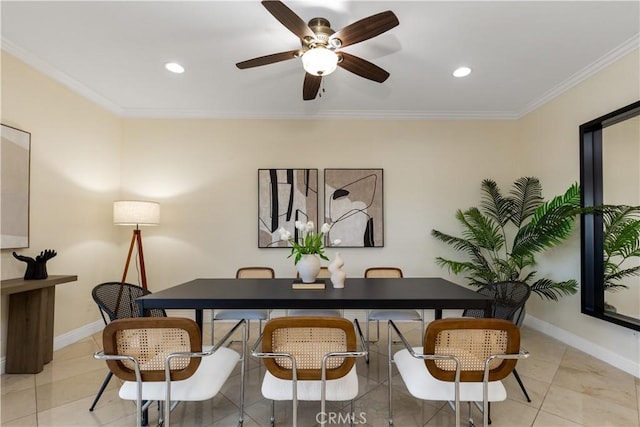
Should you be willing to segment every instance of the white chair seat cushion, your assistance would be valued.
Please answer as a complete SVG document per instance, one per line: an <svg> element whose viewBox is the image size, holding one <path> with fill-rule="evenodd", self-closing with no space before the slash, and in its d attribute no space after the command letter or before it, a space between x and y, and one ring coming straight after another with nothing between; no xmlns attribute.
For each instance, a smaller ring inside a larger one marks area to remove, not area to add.
<svg viewBox="0 0 640 427"><path fill-rule="evenodd" d="M374 310L369 313L368 320L410 320L421 321L421 316L417 311L413 310Z"/></svg>
<svg viewBox="0 0 640 427"><path fill-rule="evenodd" d="M188 379L171 382L171 401L198 401L211 399L217 394L233 370L240 359L240 355L235 351L222 346L211 355L203 358L196 372ZM165 399L165 381L158 382L142 382L142 399L154 401ZM127 400L137 400L137 383L133 381L125 381L119 391L120 398ZM203 351L208 351L213 346L203 346Z"/></svg>
<svg viewBox="0 0 640 427"><path fill-rule="evenodd" d="M314 316L335 317L342 317L341 311L336 309L302 309L300 310L290 310L288 314L290 316Z"/></svg>
<svg viewBox="0 0 640 427"><path fill-rule="evenodd" d="M269 310L239 310L226 310L216 311L215 314L214 319L219 320L237 320L241 319L254 320L267 320L269 317Z"/></svg>
<svg viewBox="0 0 640 427"><path fill-rule="evenodd" d="M355 364L348 374L342 378L326 381L326 401L348 401L354 399L358 393L358 379ZM277 378L267 371L262 384L262 393L265 398L273 400L292 400L293 396L292 381ZM321 401L321 380L299 380L297 386L298 390L298 400L303 401Z"/></svg>
<svg viewBox="0 0 640 427"><path fill-rule="evenodd" d="M394 361L401 376L408 390L413 396L424 400L451 401L455 400L455 383L435 379L426 368L424 360L412 357L406 348L394 354ZM460 401L474 401L479 402L483 401L483 386L482 382L460 382ZM506 391L501 381L493 381L488 383L488 401L501 401L505 400L507 396ZM423 348L414 346L413 350L418 354L422 354Z"/></svg>

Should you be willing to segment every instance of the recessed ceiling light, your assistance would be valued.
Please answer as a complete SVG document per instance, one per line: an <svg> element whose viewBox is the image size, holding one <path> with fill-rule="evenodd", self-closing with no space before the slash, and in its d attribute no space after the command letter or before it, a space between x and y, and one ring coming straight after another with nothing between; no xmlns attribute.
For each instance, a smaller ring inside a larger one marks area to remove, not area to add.
<svg viewBox="0 0 640 427"><path fill-rule="evenodd" d="M458 77L463 77L467 76L471 73L471 69L468 67L459 67L453 72L453 76Z"/></svg>
<svg viewBox="0 0 640 427"><path fill-rule="evenodd" d="M165 64L165 68L170 71L174 73L183 73L184 71L184 67L177 63L173 62L170 62Z"/></svg>

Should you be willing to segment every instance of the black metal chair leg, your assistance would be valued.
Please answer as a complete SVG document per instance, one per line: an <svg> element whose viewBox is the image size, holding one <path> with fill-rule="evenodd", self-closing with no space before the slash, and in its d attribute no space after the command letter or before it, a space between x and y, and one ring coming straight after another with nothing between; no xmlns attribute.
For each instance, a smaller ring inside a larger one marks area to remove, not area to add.
<svg viewBox="0 0 640 427"><path fill-rule="evenodd" d="M527 400L527 402L531 402L531 400L520 378L516 370L514 368L513 373L521 389Z"/></svg>
<svg viewBox="0 0 640 427"><path fill-rule="evenodd" d="M492 423L491 416L491 404L492 403L488 402L488 424L491 424Z"/></svg>
<svg viewBox="0 0 640 427"><path fill-rule="evenodd" d="M114 374L110 371L109 371L92 404L89 410L89 411L93 411L97 403L107 386L113 375Z"/></svg>
<svg viewBox="0 0 640 427"><path fill-rule="evenodd" d="M148 408L147 408L142 411L141 422L142 426L147 427L148 427ZM147 401L143 401L143 406L146 402Z"/></svg>

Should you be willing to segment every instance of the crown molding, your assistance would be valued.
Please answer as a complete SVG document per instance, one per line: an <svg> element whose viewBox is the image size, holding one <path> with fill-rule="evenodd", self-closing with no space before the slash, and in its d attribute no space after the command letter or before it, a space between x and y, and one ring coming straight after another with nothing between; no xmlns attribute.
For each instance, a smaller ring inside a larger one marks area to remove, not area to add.
<svg viewBox="0 0 640 427"><path fill-rule="evenodd" d="M45 75L62 84L83 97L112 113L118 116L123 116L124 110L120 106L111 101L82 84L67 74L62 72L44 60L22 48L4 37L1 40L1 47L3 51L6 51Z"/></svg>
<svg viewBox="0 0 640 427"><path fill-rule="evenodd" d="M40 58L23 49L5 38L1 39L2 49L18 58L32 67L117 116L125 118L194 119L216 118L221 119L344 119L407 120L516 120L528 114L637 49L640 49L640 34L639 32L614 49L556 86L526 106L520 112L502 111L377 111L353 110L335 110L319 112L293 112L271 113L215 111L205 110L125 109L85 86Z"/></svg>
<svg viewBox="0 0 640 427"><path fill-rule="evenodd" d="M636 34L603 56L581 70L577 72L526 106L516 117L520 118L535 110L570 89L614 63L635 50L640 49L640 32Z"/></svg>
<svg viewBox="0 0 640 427"><path fill-rule="evenodd" d="M333 110L318 112L287 112L266 114L257 112L242 112L195 110L128 109L123 112L123 117L132 118L194 119L302 119L330 119L395 120L427 120L431 119L444 120L513 120L519 118L515 113L500 111L383 111L345 110Z"/></svg>

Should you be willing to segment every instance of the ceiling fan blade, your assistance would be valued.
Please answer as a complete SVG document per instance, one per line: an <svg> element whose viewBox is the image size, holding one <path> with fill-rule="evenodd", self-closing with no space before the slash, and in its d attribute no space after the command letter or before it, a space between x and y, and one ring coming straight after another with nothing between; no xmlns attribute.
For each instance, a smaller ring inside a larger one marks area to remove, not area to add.
<svg viewBox="0 0 640 427"><path fill-rule="evenodd" d="M342 61L338 62L338 66L339 66L355 74L365 78L371 80L381 83L385 81L390 75L387 71L370 62L356 56L343 52L338 52L342 57Z"/></svg>
<svg viewBox="0 0 640 427"><path fill-rule="evenodd" d="M329 41L331 45L331 40L338 39L342 42L339 47L343 47L357 43L372 38L385 32L400 24L398 19L394 13L390 11L385 11L360 20L348 25L330 36Z"/></svg>
<svg viewBox="0 0 640 427"><path fill-rule="evenodd" d="M299 50L291 50L293 51L282 52L259 57L237 63L236 65L239 69L243 69L266 65L287 60L297 57Z"/></svg>
<svg viewBox="0 0 640 427"><path fill-rule="evenodd" d="M322 79L322 76L316 76L306 72L303 85L303 100L311 100L315 99L320 87Z"/></svg>
<svg viewBox="0 0 640 427"><path fill-rule="evenodd" d="M315 38L315 34L303 20L299 16L280 1L266 0L261 3L275 18L294 34L302 40L306 37Z"/></svg>

